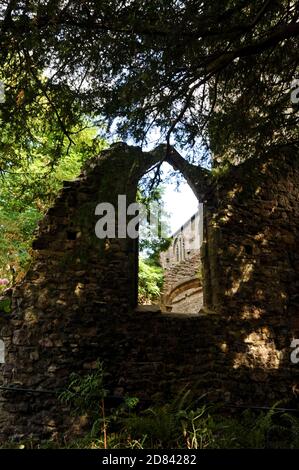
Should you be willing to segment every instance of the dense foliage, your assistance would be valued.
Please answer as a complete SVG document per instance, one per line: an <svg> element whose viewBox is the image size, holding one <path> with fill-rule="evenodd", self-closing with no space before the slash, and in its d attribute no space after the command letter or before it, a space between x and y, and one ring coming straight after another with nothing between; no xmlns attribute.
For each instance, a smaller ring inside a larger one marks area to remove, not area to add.
<svg viewBox="0 0 299 470"><path fill-rule="evenodd" d="M163 284L163 270L160 264L160 253L168 248L171 242L170 235L169 215L165 210L163 199L165 191L165 186L159 186L148 193L141 183L137 196L137 201L145 206L148 217L148 223L142 223L139 228L139 251L141 256L139 260L138 293L138 302L141 304L151 303L159 300L160 295Z"/></svg>
<svg viewBox="0 0 299 470"><path fill-rule="evenodd" d="M163 198L165 194L165 186L160 185L148 193L146 191L141 185L137 195L137 201L144 206L147 214L147 223L141 223L139 229L139 249L142 254L154 264L159 266L160 262L159 256L161 251L165 251L169 246L171 242L170 235L170 216L165 209Z"/></svg>
<svg viewBox="0 0 299 470"><path fill-rule="evenodd" d="M298 151L298 105L290 103L291 83L298 75L299 4L285 0L217 0L177 0L144 2L140 0L80 0L6 0L0 6L1 48L1 77L6 87L6 101L2 106L1 161L9 155L14 165L18 165L9 143L20 140L27 147L38 141L30 123L38 109L44 116L43 125L50 126L56 137L52 150L52 158L58 157L65 142L72 143L74 127L80 128L81 111L93 119L114 125L123 137L131 136L143 144L152 131L158 129L161 140L169 142L172 134L181 147L194 147L198 142L201 147L196 157L209 155L210 143L218 164L227 161L237 163L247 158L253 158L278 146L291 145Z"/></svg>
<svg viewBox="0 0 299 470"><path fill-rule="evenodd" d="M71 180L78 176L85 161L98 153L103 148L104 142L96 137L97 129L87 129L76 135L75 141L76 145L72 146L68 152L63 153L61 157L54 166L50 156L36 148L34 158L29 158L25 150L19 152L19 167L11 171L4 171L1 178L0 197L0 277L7 278L12 282L21 277L26 270L30 261L30 247L38 221L53 202L64 180ZM52 133L38 136L44 141L51 140Z"/></svg>
<svg viewBox="0 0 299 470"><path fill-rule="evenodd" d="M138 303L141 304L151 303L159 300L160 295L163 283L163 271L161 267L141 258L139 261L138 292Z"/></svg>

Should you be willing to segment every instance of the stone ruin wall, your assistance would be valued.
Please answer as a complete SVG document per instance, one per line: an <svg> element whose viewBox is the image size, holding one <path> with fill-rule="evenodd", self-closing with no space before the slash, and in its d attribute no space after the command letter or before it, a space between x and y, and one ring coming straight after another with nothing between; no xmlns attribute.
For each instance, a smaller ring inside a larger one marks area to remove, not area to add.
<svg viewBox="0 0 299 470"><path fill-rule="evenodd" d="M170 312L191 314L192 313L197 313L202 309L203 305L201 270L200 250L193 250L191 254L185 260L172 264L171 266L164 268L164 280L161 298L162 305L162 309Z"/></svg>
<svg viewBox="0 0 299 470"><path fill-rule="evenodd" d="M282 154L268 163L261 161L252 165L250 161L220 177L211 179L203 192L202 176L196 167L184 163L182 172L204 204L204 242L202 247L203 283L206 315L189 317L180 315L135 312L137 259L135 242L125 239L99 240L94 236L95 206L102 201L116 202L117 194L128 194L128 201L133 203L139 178L160 156L156 154L145 155L138 149L118 144L100 155L78 180L65 185L58 199L41 224L34 246L34 261L23 282L14 288L12 299L12 314L8 317L1 316L1 335L6 345L6 363L1 369L2 384L11 389L1 392L1 439L37 436L41 439L56 435L64 438L73 430L69 409L58 401L57 394L68 382L71 372L86 373L94 369L97 359L101 359L108 374L107 385L112 394L119 396L129 395L150 400L170 399L185 385L211 401L223 401L228 405L271 405L280 398L295 399L298 392L298 366L290 363L290 341L299 335L298 295L299 279L298 224L299 220L299 184L298 156ZM11 386L34 390L34 393L12 390Z"/></svg>

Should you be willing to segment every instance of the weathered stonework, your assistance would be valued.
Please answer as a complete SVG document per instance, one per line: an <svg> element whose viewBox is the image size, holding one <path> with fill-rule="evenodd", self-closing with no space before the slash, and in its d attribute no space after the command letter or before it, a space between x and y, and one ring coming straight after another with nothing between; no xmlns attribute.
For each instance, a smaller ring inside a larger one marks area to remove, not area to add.
<svg viewBox="0 0 299 470"><path fill-rule="evenodd" d="M188 314L193 313L199 313L203 306L201 271L200 250L195 250L184 260L164 268L164 278L163 291L161 297L162 310L164 310L175 313L184 313Z"/></svg>
<svg viewBox="0 0 299 470"><path fill-rule="evenodd" d="M160 253L160 260L161 264L164 269L170 268L172 265L176 265L179 262L190 259L194 254L195 252L199 251L202 241L202 232L201 228L203 215L201 210L198 209L196 213L183 224L176 232L171 235L171 243L167 250Z"/></svg>
<svg viewBox="0 0 299 470"><path fill-rule="evenodd" d="M15 287L12 300L12 313L9 319L2 320L1 336L6 342L6 363L2 368L2 383L9 387L30 388L36 392L2 391L0 418L2 439L34 435L44 439L58 432L60 437L72 430L69 410L59 402L55 393L64 387L73 371L84 373L93 368L97 359L101 359L109 376L107 385L113 394L127 394L149 399L168 398L185 384L200 394L206 393L208 399L225 401L234 404L271 404L281 398L293 399L298 391L299 365L290 364L290 340L299 335L298 304L299 270L298 235L299 225L299 156L288 155L286 151L272 160L246 163L217 178L186 162L173 152L167 160L184 175L200 201L205 203L204 243L202 249L204 298L206 314L192 317L135 312L137 263L137 248L134 240L119 238L99 241L94 234L96 204L102 201L116 203L118 194L126 194L128 205L135 200L137 184L141 176L162 157L160 151L146 155L138 149L120 144L103 153L90 164L86 172L76 181L66 184L58 199L41 224L34 246L34 261L23 282Z"/></svg>

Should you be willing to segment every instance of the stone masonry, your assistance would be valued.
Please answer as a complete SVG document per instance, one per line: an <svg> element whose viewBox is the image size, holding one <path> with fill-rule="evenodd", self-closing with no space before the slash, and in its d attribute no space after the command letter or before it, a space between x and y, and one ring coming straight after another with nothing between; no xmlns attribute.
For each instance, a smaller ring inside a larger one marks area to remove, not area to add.
<svg viewBox="0 0 299 470"><path fill-rule="evenodd" d="M97 360L101 359L108 374L107 385L112 394L136 396L155 401L169 399L185 385L212 401L219 401L234 405L270 405L279 399L295 400L298 393L299 366L290 362L290 341L299 336L299 253L298 249L299 223L299 158L284 149L272 157L262 158L253 164L250 160L217 176L188 163L173 150L166 160L187 179L199 201L204 203L204 238L201 253L204 305L205 315L190 316L136 311L138 254L136 241L125 238L99 240L95 235L95 207L100 202L109 202L115 205L119 194L126 194L128 204L135 201L138 181L147 170L165 156L165 148L161 147L154 152L144 154L140 149L117 144L92 161L78 180L66 184L56 202L40 225L33 247L34 259L25 279L12 290L12 315L0 315L1 337L5 342L6 362L1 368L1 383L10 390L2 390L0 405L1 439L36 436L40 439L55 436L62 438L72 433L73 420L67 407L58 400L57 395L67 384L71 372L87 373L93 369Z"/></svg>
<svg viewBox="0 0 299 470"><path fill-rule="evenodd" d="M171 243L167 250L160 254L160 261L164 271L164 278L163 291L161 297L161 309L171 312L187 314L199 312L203 305L203 300L201 276L202 270L200 256L200 247L202 243L202 210L198 210L195 214L180 227L171 237Z"/></svg>
<svg viewBox="0 0 299 470"><path fill-rule="evenodd" d="M202 270L199 250L193 250L187 258L179 262L174 263L169 266L164 267L164 278L163 291L161 296L162 310L169 311L175 313L183 313L188 314L195 313L199 313L203 305L202 285L201 274Z"/></svg>

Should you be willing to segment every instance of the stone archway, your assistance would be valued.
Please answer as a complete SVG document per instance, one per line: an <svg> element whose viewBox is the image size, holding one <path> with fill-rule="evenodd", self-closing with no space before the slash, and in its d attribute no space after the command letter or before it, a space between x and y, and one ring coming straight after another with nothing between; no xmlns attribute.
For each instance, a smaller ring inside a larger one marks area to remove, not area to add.
<svg viewBox="0 0 299 470"><path fill-rule="evenodd" d="M126 194L128 203L135 202L138 180L151 166L165 158L165 146L147 154L136 148L117 143L93 160L77 181L66 183L59 197L42 222L33 246L34 254L32 265L23 281L13 289L12 313L1 329L1 338L5 343L6 362L1 368L3 386L0 416L2 439L32 435L44 437L71 429L70 411L57 400L57 394L67 383L71 372L83 373L94 368L95 362L100 357L110 374L109 387L113 393L128 393L144 398L170 396L186 384L201 394L208 392L210 399L247 403L258 396L259 404L272 403L283 396L290 398L299 378L289 359L290 339L298 334L297 306L299 269L296 246L299 234L298 221L298 187L299 175L298 160L287 154L273 160L249 161L225 174L212 177L207 171L188 163L173 149L166 160L182 173L200 201L205 202L203 259L205 304L213 314L205 317L177 319L171 316L155 314L137 314L134 310L136 299L136 246L133 240L121 237L109 240L99 240L95 235L95 206L102 201L117 205L119 194Z"/></svg>
<svg viewBox="0 0 299 470"><path fill-rule="evenodd" d="M6 436L13 429L26 429L26 414L31 415L30 430L38 434L56 428L66 428L67 424L61 422L61 406L51 394L65 385L71 372L92 369L97 358L114 357L115 361L123 351L117 351L117 345L111 346L112 331L121 322L126 322L135 313L138 276L138 262L136 241L122 235L107 240L97 238L95 232L96 217L95 210L99 203L104 202L117 208L119 195L125 195L127 206L136 201L137 184L145 172L165 157L165 147L161 146L153 152L145 153L139 149L121 143L113 145L92 161L77 180L65 183L59 196L40 224L36 238L33 243L33 259L32 264L24 279L13 290L11 319L2 330L2 336L5 341L7 361L2 368L2 385L8 389L4 393L6 400L4 407L8 416L2 431ZM188 170L189 166L173 149L167 159L175 166ZM14 387L35 390L37 393L25 398L20 392L13 392ZM120 222L116 211L116 233L122 223L127 224L129 219ZM45 389L49 391L46 407L43 402ZM187 176L196 188L196 182L187 170ZM106 340L102 340L102 330L106 333Z"/></svg>

